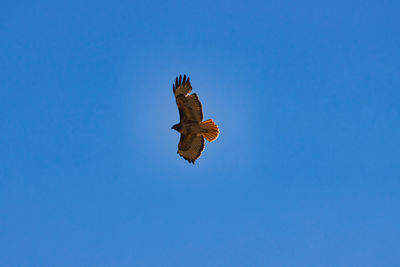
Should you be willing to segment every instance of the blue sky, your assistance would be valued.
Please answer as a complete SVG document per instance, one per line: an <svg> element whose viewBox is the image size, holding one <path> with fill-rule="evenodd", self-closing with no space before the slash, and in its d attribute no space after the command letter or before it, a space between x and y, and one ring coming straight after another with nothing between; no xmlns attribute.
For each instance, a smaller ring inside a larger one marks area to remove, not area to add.
<svg viewBox="0 0 400 267"><path fill-rule="evenodd" d="M400 34L399 1L191 1L101 1L4 1L0 13L0 259L1 266L400 266L400 156ZM184 73L190 76L194 90L202 100L205 120L212 117L222 130L219 139L207 144L203 154L193 167L176 154L179 135L169 128L180 120L172 93L172 83L176 76Z"/></svg>

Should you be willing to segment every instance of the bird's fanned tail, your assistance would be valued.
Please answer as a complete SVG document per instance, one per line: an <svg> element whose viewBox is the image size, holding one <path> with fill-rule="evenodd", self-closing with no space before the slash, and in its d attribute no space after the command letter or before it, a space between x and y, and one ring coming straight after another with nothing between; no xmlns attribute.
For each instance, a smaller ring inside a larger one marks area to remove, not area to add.
<svg viewBox="0 0 400 267"><path fill-rule="evenodd" d="M202 127L207 130L207 132L202 134L209 142L216 140L219 135L219 129L218 127L212 119L208 119L208 120L201 122Z"/></svg>

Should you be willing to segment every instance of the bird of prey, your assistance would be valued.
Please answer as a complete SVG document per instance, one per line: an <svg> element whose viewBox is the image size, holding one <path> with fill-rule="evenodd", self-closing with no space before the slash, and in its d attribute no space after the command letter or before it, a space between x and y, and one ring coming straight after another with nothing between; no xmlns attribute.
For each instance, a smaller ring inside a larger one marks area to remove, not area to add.
<svg viewBox="0 0 400 267"><path fill-rule="evenodd" d="M180 121L178 124L173 125L171 129L178 131L181 134L177 153L190 163L194 164L201 154L204 149L204 137L210 142L214 141L219 136L219 129L212 119L210 119L203 121L202 105L196 93L189 95L189 93L193 90L188 77L180 75L180 76L176 78L175 84L173 84L173 91L179 111Z"/></svg>

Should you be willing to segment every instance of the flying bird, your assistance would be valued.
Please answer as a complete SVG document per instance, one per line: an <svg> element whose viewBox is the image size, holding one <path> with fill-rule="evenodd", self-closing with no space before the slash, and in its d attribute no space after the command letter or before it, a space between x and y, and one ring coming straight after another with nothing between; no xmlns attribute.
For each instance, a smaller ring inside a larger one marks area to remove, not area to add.
<svg viewBox="0 0 400 267"><path fill-rule="evenodd" d="M177 153L190 163L194 164L201 154L204 149L204 138L211 142L217 139L219 133L219 129L212 119L209 119L203 122L203 116L202 105L196 93L189 95L192 90L189 77L180 75L178 80L178 76L176 79L175 84L173 84L173 91L179 111L180 121L178 124L173 125L171 129L178 131L181 134Z"/></svg>

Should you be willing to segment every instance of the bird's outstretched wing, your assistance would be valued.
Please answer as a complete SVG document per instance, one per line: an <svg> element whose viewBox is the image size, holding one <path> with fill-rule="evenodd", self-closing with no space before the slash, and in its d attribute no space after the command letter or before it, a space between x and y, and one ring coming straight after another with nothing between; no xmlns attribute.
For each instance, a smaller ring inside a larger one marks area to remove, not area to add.
<svg viewBox="0 0 400 267"><path fill-rule="evenodd" d="M177 104L180 116L180 121L194 121L201 122L203 119L202 105L198 98L197 94L187 95L192 91L192 87L190 83L190 79L189 76L186 80L186 75L182 77L180 74L179 80L177 76L175 84L173 84L173 90L176 100L176 104Z"/></svg>
<svg viewBox="0 0 400 267"><path fill-rule="evenodd" d="M195 134L191 134L185 135L181 134L180 143L179 141L178 148L178 154L191 163L192 163L193 165L197 158L199 158L201 154L204 149L204 137L200 136L198 136Z"/></svg>

